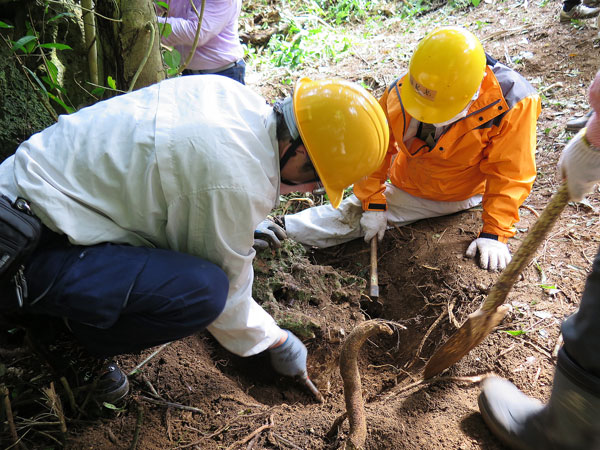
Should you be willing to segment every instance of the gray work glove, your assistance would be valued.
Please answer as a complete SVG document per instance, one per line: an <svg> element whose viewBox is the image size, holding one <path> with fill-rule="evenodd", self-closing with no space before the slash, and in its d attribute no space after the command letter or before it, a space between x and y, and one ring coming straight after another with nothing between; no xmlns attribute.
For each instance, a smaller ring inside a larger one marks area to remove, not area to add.
<svg viewBox="0 0 600 450"><path fill-rule="evenodd" d="M479 251L479 264L481 268L491 271L501 270L505 269L508 264L511 260L511 255L507 244L498 241L494 239L480 237L471 242L466 252L466 256L473 259Z"/></svg>
<svg viewBox="0 0 600 450"><path fill-rule="evenodd" d="M285 240L287 237L285 230L270 219L265 219L259 224L254 232L254 242L253 246L257 251L267 249L268 247L275 248L281 248L281 240Z"/></svg>
<svg viewBox="0 0 600 450"><path fill-rule="evenodd" d="M288 336L284 343L274 348L269 349L271 363L275 371L284 376L299 377L303 378L307 376L307 368L306 364L307 358L307 350L303 343L289 330L285 330Z"/></svg>

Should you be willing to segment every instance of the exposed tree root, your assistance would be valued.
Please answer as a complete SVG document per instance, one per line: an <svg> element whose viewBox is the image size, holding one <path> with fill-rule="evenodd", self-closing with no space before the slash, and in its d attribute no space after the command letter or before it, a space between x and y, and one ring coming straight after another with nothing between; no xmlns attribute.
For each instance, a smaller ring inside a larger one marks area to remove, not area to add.
<svg viewBox="0 0 600 450"><path fill-rule="evenodd" d="M383 320L369 320L358 325L349 335L342 347L340 358L340 372L343 380L344 394L350 428L349 435L339 448L345 450L360 449L364 448L367 434L366 418L364 408L364 401L362 395L361 383L357 360L358 352L366 340L372 336L379 333L386 333L390 335L394 332Z"/></svg>

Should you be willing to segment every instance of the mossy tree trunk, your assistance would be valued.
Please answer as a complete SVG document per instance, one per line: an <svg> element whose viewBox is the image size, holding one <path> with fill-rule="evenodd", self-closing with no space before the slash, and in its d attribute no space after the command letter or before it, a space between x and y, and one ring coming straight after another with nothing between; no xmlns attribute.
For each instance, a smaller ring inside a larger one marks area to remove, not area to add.
<svg viewBox="0 0 600 450"><path fill-rule="evenodd" d="M0 19L12 28L0 28L0 162L13 153L21 142L54 122L58 114L65 114L65 108L50 100L48 91L61 98L74 110L78 109L110 95L108 89L101 98L90 94L96 84L107 86L107 75L116 81L117 89L123 92L153 84L166 78L159 47L159 34L152 0L64 0L60 3L51 3L48 9L34 0L0 0ZM11 49L11 41L16 41L28 33L27 23L32 25L40 43L54 42L69 45L70 50L38 49L29 54ZM47 86L42 90L39 80L49 75L44 59L52 61L57 70L57 80L61 91ZM93 47L94 43L98 51L96 56ZM96 62L87 60L98 57Z"/></svg>
<svg viewBox="0 0 600 450"><path fill-rule="evenodd" d="M160 52L160 43L159 34L154 7L152 0L96 0L96 11L101 15L115 20L110 20L97 16L97 22L100 42L102 50L102 60L103 72L105 76L111 76L116 81L117 89L127 91L138 89L155 83L165 78L165 73Z"/></svg>

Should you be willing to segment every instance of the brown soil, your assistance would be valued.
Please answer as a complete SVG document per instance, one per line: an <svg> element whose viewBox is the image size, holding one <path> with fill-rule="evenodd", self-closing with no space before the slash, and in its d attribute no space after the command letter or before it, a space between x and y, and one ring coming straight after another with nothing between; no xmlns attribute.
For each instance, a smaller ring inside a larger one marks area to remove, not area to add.
<svg viewBox="0 0 600 450"><path fill-rule="evenodd" d="M357 324L374 316L393 322L394 335L373 337L364 344L359 359L368 430L366 449L502 449L483 423L477 407L478 376L493 372L509 379L528 394L546 401L550 393L562 320L575 310L598 245L598 212L600 193L594 192L585 204L570 204L507 298L513 309L502 324L476 348L434 383L418 384L420 371L437 346L455 331L469 313L477 309L499 274L484 272L462 254L481 226L481 210L472 210L388 231L379 249L380 304L368 301L369 248L361 239L323 251L309 250L305 255L291 243L280 253L263 252L257 259L255 296L278 320L301 336L309 349L309 374L326 399L321 405L303 387L274 375L264 355L241 359L224 351L207 333L169 344L132 377L132 395L122 411L104 411L101 417L79 416L63 401L67 417L67 448L81 449L130 448L137 434L137 448L144 449L252 449L336 449L348 433L348 421L333 429L334 423L346 410L338 363L341 344ZM570 116L587 112L586 89L600 65L594 20L569 25L558 23L559 2L539 3L489 0L470 10L454 11L444 8L420 18L412 33L404 33L406 24L390 18L387 32L355 45L354 56L298 74L319 77L335 75L367 84L376 94L403 72L415 42L438 23L469 25L482 40L488 53L522 73L543 95L543 108L538 127L538 178L522 209L517 236L509 242L513 253L557 187L554 167L569 135L563 128ZM19 333L1 342L2 374L11 390L18 433L29 448L60 448L49 436L60 440L59 426L38 424L57 421L56 410L15 401L53 382L61 394L61 384L38 359L20 347ZM248 83L271 100L282 95L281 80L291 75L284 70L261 72L249 67ZM127 373L157 349L150 349L140 355L123 355L117 360ZM7 447L11 441L6 426L1 437ZM60 345L53 348L56 353L69 354ZM146 399L160 399L160 405ZM521 334L502 331L523 330Z"/></svg>

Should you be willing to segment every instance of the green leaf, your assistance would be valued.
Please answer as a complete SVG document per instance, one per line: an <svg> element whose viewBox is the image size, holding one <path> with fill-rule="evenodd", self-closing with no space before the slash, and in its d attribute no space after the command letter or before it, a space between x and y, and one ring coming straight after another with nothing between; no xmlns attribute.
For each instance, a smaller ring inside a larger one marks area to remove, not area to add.
<svg viewBox="0 0 600 450"><path fill-rule="evenodd" d="M47 76L42 76L41 79L43 81L47 84L50 90L54 89L58 87L58 85L54 84L51 79Z"/></svg>
<svg viewBox="0 0 600 450"><path fill-rule="evenodd" d="M471 0L472 5L476 7L480 4L480 0Z"/></svg>
<svg viewBox="0 0 600 450"><path fill-rule="evenodd" d="M540 284L540 286L544 289L556 289L556 285L550 285L544 284Z"/></svg>
<svg viewBox="0 0 600 450"><path fill-rule="evenodd" d="M114 79L110 76L108 76L107 79L107 83L110 88L114 90L116 90L116 83Z"/></svg>
<svg viewBox="0 0 600 450"><path fill-rule="evenodd" d="M37 36L33 36L29 35L21 38L15 42L13 42L13 46L12 49L14 50L19 49L28 54L29 53L34 49L27 45L35 41Z"/></svg>
<svg viewBox="0 0 600 450"><path fill-rule="evenodd" d="M95 96L100 97L104 95L105 89L106 88L101 87L97 87L91 91L91 94Z"/></svg>
<svg viewBox="0 0 600 450"><path fill-rule="evenodd" d="M27 67L25 66L23 66L23 67L34 79L40 87L41 88L43 92L47 93L47 90L43 83L36 74Z"/></svg>
<svg viewBox="0 0 600 450"><path fill-rule="evenodd" d="M53 100L65 109L66 112L70 114L74 112L74 109L65 104L60 98L49 92L47 92L47 95Z"/></svg>
<svg viewBox="0 0 600 450"><path fill-rule="evenodd" d="M178 69L179 66L181 61L181 55L177 50L173 49L172 51L166 51L163 53L163 57L165 62L170 69Z"/></svg>
<svg viewBox="0 0 600 450"><path fill-rule="evenodd" d="M522 330L501 330L501 331L511 335L514 336L519 336L525 334L526 332Z"/></svg>
<svg viewBox="0 0 600 450"><path fill-rule="evenodd" d="M112 404L107 402L103 402L103 406L107 408L112 410L121 412L126 410L125 407L120 408Z"/></svg>
<svg viewBox="0 0 600 450"><path fill-rule="evenodd" d="M169 9L169 5L166 2L162 1L155 1L155 4L158 6L163 8L167 10Z"/></svg>
<svg viewBox="0 0 600 450"><path fill-rule="evenodd" d="M171 35L172 33L172 26L168 23L158 23L160 35L161 36L165 38Z"/></svg>
<svg viewBox="0 0 600 450"><path fill-rule="evenodd" d="M43 43L45 44L40 44L40 47L45 48L55 48L59 50L72 50L72 48L68 45L60 43Z"/></svg>
<svg viewBox="0 0 600 450"><path fill-rule="evenodd" d="M11 25L4 22L0 21L0 28L13 28L15 27Z"/></svg>
<svg viewBox="0 0 600 450"><path fill-rule="evenodd" d="M54 85L58 84L58 69L54 63L48 59L47 63L47 67L48 73Z"/></svg>

